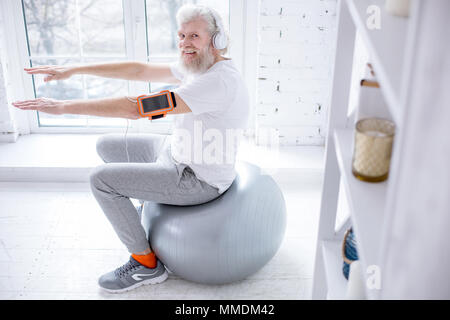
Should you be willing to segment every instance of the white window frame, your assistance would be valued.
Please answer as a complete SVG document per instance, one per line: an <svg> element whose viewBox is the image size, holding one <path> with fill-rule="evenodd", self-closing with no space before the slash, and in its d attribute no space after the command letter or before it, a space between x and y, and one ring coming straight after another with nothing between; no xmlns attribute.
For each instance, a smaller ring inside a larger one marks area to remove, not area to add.
<svg viewBox="0 0 450 320"><path fill-rule="evenodd" d="M259 0L229 0L230 30L230 36L232 43L229 54L233 59L237 67L242 73L249 87L251 102L255 101L256 90L257 54L257 18L259 14ZM1 0L0 5L0 11L7 12L10 18L4 20L4 27L7 31L8 41L11 45L6 48L9 61L15 61L14 68L10 68L11 72L10 77L15 85L15 99L33 99L34 95L32 78L23 71L23 67L29 67L29 60L25 24L22 7L22 1L14 0ZM127 56L129 60L147 62L145 0L139 1L123 1L124 18ZM21 112L17 121L20 134L37 133L96 133L123 132L123 127L106 127L102 128L90 127L38 127L37 111ZM161 122L144 119L129 121L129 132L146 132L166 134L171 134L172 121ZM130 95L137 95L148 90L148 83L137 81L129 81L129 89ZM251 107L253 111L255 106L252 102ZM252 111L251 117L254 118Z"/></svg>

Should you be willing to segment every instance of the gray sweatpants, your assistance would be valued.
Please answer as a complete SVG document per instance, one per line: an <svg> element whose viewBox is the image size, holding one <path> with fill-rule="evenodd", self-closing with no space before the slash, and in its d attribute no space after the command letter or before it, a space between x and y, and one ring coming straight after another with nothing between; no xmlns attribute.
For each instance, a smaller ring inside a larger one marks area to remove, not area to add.
<svg viewBox="0 0 450 320"><path fill-rule="evenodd" d="M129 198L175 205L192 205L204 203L219 197L218 189L202 181L197 179L191 168L183 164L176 165L170 152L170 142L171 136L156 134L129 134L127 140L130 163L127 162L124 134L108 134L99 138L97 142L97 152L105 163L93 169L90 176L90 183L92 192L115 231L130 253L142 252L148 248L149 244L135 207Z"/></svg>

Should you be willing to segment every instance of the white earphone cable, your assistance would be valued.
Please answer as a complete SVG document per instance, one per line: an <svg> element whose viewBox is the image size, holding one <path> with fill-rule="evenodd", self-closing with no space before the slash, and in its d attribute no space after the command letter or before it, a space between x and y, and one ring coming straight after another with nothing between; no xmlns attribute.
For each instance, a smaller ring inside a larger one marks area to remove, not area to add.
<svg viewBox="0 0 450 320"><path fill-rule="evenodd" d="M127 161L130 162L129 154L128 152L128 148L127 135L129 127L129 119L125 119L127 120L127 125L125 135L124 137L125 141L125 149L127 157ZM133 103L137 103L137 99L126 96L126 99L131 102Z"/></svg>
<svg viewBox="0 0 450 320"><path fill-rule="evenodd" d="M127 126L125 134L125 148L127 157L127 161L130 162L130 160L128 150L127 136L129 125L129 119L127 119Z"/></svg>

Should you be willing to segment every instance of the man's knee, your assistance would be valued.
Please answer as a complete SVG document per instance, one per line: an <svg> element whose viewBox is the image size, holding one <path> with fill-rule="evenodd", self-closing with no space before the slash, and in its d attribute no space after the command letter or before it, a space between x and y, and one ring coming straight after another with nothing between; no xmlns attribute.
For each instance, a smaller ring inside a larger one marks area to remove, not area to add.
<svg viewBox="0 0 450 320"><path fill-rule="evenodd" d="M104 161L108 162L110 161L107 161L110 156L108 158L108 155L116 149L120 143L120 141L124 139L123 135L112 133L108 134L107 134L100 136L97 140L96 145L96 149L97 153Z"/></svg>
<svg viewBox="0 0 450 320"><path fill-rule="evenodd" d="M106 150L111 143L111 134L106 134L99 137L96 142L96 150L99 156L100 154L101 158L102 156L105 152L103 151Z"/></svg>
<svg viewBox="0 0 450 320"><path fill-rule="evenodd" d="M91 188L95 188L97 189L102 188L105 184L105 179L107 175L108 170L107 168L107 164L101 164L90 171L89 179L90 181Z"/></svg>

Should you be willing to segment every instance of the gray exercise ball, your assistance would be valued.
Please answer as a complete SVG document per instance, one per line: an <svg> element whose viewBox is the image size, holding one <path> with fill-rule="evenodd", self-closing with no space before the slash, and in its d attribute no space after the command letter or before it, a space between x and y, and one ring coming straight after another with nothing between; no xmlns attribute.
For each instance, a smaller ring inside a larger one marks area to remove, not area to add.
<svg viewBox="0 0 450 320"><path fill-rule="evenodd" d="M157 256L171 272L184 279L202 284L224 284L241 280L261 269L275 254L279 248L284 236L286 225L286 209L283 194L271 176L262 174L260 168L250 163L238 161L236 165L237 176L229 189L216 199L201 205L185 206L168 205L145 201L142 216L142 223L148 235L151 246Z"/></svg>

